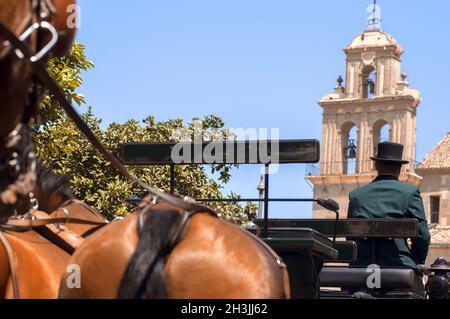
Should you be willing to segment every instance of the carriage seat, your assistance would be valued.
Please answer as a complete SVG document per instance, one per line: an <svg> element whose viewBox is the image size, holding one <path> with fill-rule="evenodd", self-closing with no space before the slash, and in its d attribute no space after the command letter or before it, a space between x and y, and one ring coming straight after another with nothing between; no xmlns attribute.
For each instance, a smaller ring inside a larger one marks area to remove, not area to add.
<svg viewBox="0 0 450 319"><path fill-rule="evenodd" d="M331 267L330 267L324 267L320 275L320 282L322 287L356 289L367 288L367 278L373 273L367 272L366 268ZM413 269L387 268L382 268L380 276L381 282L381 289L385 290L402 289L412 289L414 284L415 273Z"/></svg>

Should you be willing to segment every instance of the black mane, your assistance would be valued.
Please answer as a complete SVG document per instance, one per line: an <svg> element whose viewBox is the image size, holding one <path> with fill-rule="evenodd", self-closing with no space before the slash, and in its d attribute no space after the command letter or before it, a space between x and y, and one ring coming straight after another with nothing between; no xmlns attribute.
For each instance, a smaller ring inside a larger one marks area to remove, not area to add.
<svg viewBox="0 0 450 319"><path fill-rule="evenodd" d="M37 183L36 187L46 196L50 196L50 195L55 193L62 197L66 201L74 198L74 196L71 188L70 179L67 175L55 173L51 168L44 167L41 163L38 163L37 168Z"/></svg>

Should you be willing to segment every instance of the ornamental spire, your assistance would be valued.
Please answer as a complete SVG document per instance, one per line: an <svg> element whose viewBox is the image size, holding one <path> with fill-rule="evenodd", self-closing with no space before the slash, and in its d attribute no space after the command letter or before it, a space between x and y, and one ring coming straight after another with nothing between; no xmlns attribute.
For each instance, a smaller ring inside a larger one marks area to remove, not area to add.
<svg viewBox="0 0 450 319"><path fill-rule="evenodd" d="M382 23L381 14L381 9L379 5L377 4L377 0L374 0L373 4L369 5L366 12L371 13L371 14L368 19L367 23L369 31L370 30L377 30L381 29L381 21Z"/></svg>

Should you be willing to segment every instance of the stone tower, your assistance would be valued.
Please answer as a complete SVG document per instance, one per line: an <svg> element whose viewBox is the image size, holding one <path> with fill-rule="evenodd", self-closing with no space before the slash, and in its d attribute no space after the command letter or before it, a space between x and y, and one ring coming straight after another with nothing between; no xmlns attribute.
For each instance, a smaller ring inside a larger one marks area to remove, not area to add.
<svg viewBox="0 0 450 319"><path fill-rule="evenodd" d="M403 168L401 180L416 185L420 185L421 179L414 171L416 128L416 110L421 101L420 92L409 87L406 73L401 73L401 57L404 50L392 36L379 29L365 30L344 49L346 56L346 78L344 86L342 76L338 80L338 84L333 93L324 96L319 103L323 110L323 125L320 169L309 171L307 178L314 186L314 197L326 196L333 198L340 204L342 217L346 216L348 205L348 195L350 191L372 181L376 175L373 163L369 158L375 154L377 145L382 139L382 131L385 139L405 145L404 158L411 162ZM313 218L333 217L330 213L315 205L313 209Z"/></svg>

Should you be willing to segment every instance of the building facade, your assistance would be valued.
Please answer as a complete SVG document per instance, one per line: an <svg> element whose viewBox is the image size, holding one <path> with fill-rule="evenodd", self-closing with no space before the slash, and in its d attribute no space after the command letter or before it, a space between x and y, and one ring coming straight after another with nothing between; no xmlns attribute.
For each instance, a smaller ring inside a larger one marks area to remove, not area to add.
<svg viewBox="0 0 450 319"><path fill-rule="evenodd" d="M430 222L431 242L431 247L429 255L429 261L433 261L436 257L443 256L450 260L450 132L444 138L423 160L417 168L417 172L423 177L423 181L420 187L423 200L428 221Z"/></svg>

